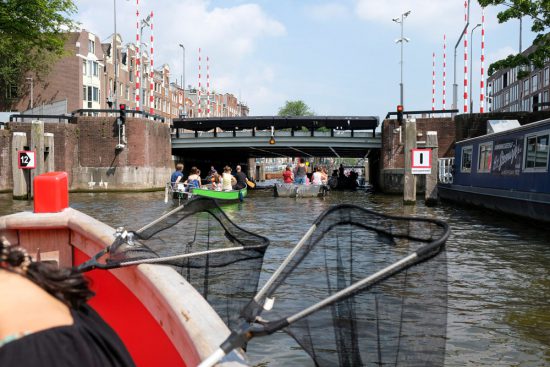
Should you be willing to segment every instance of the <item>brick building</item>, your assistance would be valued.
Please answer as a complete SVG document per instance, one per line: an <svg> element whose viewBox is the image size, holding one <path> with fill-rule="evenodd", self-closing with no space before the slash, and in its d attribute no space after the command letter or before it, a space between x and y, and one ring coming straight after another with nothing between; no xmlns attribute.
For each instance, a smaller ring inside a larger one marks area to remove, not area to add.
<svg viewBox="0 0 550 367"><path fill-rule="evenodd" d="M529 75L521 80L517 79L519 67L504 69L496 72L488 78L487 85L488 90L487 95L490 102L489 107L489 112L516 112L525 111L529 112L534 111L550 109L550 106L536 106L540 102L550 103L550 60L547 59L543 69L537 69L531 66ZM531 46L521 54L526 55L531 53L535 50L535 46Z"/></svg>
<svg viewBox="0 0 550 367"><path fill-rule="evenodd" d="M121 37L117 34L116 41L117 66L116 85L113 39L108 43L102 44L98 36L86 30L69 33L65 45L67 55L58 61L44 80L37 80L32 74L32 89L29 82L19 88L19 98L14 107L18 111L28 111L32 109L32 113L39 114L46 113L44 106L54 105L64 107L55 114L67 114L80 109L101 109L118 108L117 104L126 104L128 110L136 110L136 76L141 75L140 87L139 110L147 113L164 117L166 122L183 115L185 94L185 110L190 118L198 115L199 104L197 100L197 89L190 86L186 91L178 83L170 82L170 66L165 64L151 72L151 61L147 52L142 52L141 61L141 72L136 74L136 46L130 43L123 46ZM248 115L249 109L238 102L236 98L230 94L211 93L209 97L203 89L200 104L204 112L210 102L210 117Z"/></svg>

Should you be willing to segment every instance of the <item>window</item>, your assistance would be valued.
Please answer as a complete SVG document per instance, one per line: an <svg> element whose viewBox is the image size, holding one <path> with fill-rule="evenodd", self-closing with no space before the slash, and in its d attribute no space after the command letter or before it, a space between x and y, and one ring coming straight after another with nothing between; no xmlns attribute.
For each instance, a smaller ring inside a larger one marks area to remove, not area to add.
<svg viewBox="0 0 550 367"><path fill-rule="evenodd" d="M88 52L91 53L95 53L95 42L92 40L88 40Z"/></svg>
<svg viewBox="0 0 550 367"><path fill-rule="evenodd" d="M93 64L93 76L99 76L99 70L98 63L94 61Z"/></svg>
<svg viewBox="0 0 550 367"><path fill-rule="evenodd" d="M533 93L537 91L538 87L538 81L537 74L536 74L532 76L531 83L531 92Z"/></svg>
<svg viewBox="0 0 550 367"><path fill-rule="evenodd" d="M528 94L529 94L529 80L528 78L524 80L523 85L523 94L524 96Z"/></svg>
<svg viewBox="0 0 550 367"><path fill-rule="evenodd" d="M544 70L544 86L548 86L550 79L550 68L548 67L547 66Z"/></svg>
<svg viewBox="0 0 550 367"><path fill-rule="evenodd" d="M491 168L492 154L493 143L491 142L487 142L489 143L483 143L479 145L478 164L478 172L482 173L485 172L490 172Z"/></svg>
<svg viewBox="0 0 550 367"><path fill-rule="evenodd" d="M472 146L462 147L461 171L462 172L471 172L472 154Z"/></svg>
<svg viewBox="0 0 550 367"><path fill-rule="evenodd" d="M93 100L92 99L92 86L88 86L87 89L87 96L86 100L89 101Z"/></svg>
<svg viewBox="0 0 550 367"><path fill-rule="evenodd" d="M97 87L93 87L93 101L98 102L99 100L99 89Z"/></svg>
<svg viewBox="0 0 550 367"><path fill-rule="evenodd" d="M549 144L550 132L545 132L543 133L539 133L526 136L525 145L526 143L525 152L526 150L525 158L525 162L524 166L526 171L542 171L546 172L548 167L548 160Z"/></svg>
<svg viewBox="0 0 550 367"><path fill-rule="evenodd" d="M87 61L85 60L83 60L83 75L86 76L87 74Z"/></svg>

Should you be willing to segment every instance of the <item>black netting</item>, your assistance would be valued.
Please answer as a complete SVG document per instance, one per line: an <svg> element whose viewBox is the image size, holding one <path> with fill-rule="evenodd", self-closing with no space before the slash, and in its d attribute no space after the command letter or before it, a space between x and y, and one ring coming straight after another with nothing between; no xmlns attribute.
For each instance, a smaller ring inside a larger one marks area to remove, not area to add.
<svg viewBox="0 0 550 367"><path fill-rule="evenodd" d="M444 243L449 234L448 225L435 220L386 216L352 205L340 205L325 212L316 220L316 227L309 238L293 253L279 275L275 274L265 287L243 311L241 316L248 322L254 322L259 316L269 333L283 325L289 323L285 329L307 352L318 366L440 366L444 364L447 311L447 276ZM396 268L385 272L380 277L303 318L293 316L305 309L392 265ZM400 266L395 265L410 254L414 254ZM274 306L270 311L263 308L272 301Z"/></svg>
<svg viewBox="0 0 550 367"><path fill-rule="evenodd" d="M212 306L230 327L234 325L240 311L256 292L264 255L269 243L267 238L248 231L233 223L219 207L214 199L202 198L195 198L141 229L135 232L120 235L110 247L105 260L96 267L110 268L133 265L139 263L160 263L172 266L193 285ZM181 258L188 253L194 256ZM84 266L81 270L90 270Z"/></svg>

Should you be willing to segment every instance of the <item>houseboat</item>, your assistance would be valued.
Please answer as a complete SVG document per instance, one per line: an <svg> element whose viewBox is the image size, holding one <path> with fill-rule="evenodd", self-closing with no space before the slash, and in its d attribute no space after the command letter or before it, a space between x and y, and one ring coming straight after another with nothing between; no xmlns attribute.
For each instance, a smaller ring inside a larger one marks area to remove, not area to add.
<svg viewBox="0 0 550 367"><path fill-rule="evenodd" d="M226 325L206 300L173 268L160 265L143 264L110 270L93 270L86 275L91 279L91 287L96 294L89 303L118 334L138 366L195 366L214 352L230 333ZM23 212L0 217L0 235L11 243L25 247L34 258L39 250L43 261L53 261L63 267L76 266L86 261L113 242L115 229L68 206L68 181L66 172L50 172L36 177L34 181L34 212ZM248 362L241 349L222 360L222 366L247 366Z"/></svg>
<svg viewBox="0 0 550 367"><path fill-rule="evenodd" d="M543 222L550 222L550 183L549 160L550 118L507 130L492 133L455 143L455 155L454 162L449 159L440 160L440 169L438 191L441 199L470 204Z"/></svg>

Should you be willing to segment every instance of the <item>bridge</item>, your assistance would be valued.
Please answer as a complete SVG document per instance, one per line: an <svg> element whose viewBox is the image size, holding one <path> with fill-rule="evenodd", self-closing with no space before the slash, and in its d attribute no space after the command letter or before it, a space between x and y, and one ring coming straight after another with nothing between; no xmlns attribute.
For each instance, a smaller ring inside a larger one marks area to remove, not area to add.
<svg viewBox="0 0 550 367"><path fill-rule="evenodd" d="M223 160L242 161L251 158L280 157L337 157L363 158L369 156L372 150L379 152L381 144L380 133L375 131L379 124L378 117L368 116L257 116L221 118L198 118L178 119L173 121L172 150L174 155L198 158L214 162Z"/></svg>

